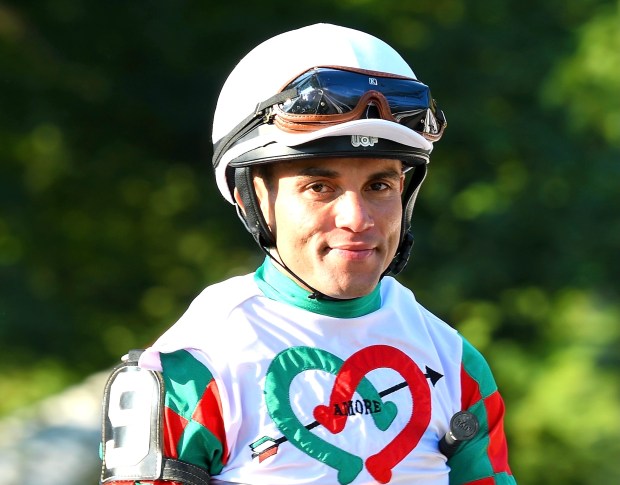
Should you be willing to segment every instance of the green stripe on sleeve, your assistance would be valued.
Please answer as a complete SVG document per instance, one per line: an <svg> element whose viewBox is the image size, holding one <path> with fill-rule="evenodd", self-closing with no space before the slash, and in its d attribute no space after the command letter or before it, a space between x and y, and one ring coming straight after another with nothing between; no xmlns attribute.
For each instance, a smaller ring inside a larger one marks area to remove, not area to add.
<svg viewBox="0 0 620 485"><path fill-rule="evenodd" d="M186 419L190 419L207 386L213 377L208 369L185 350L181 350L171 353L160 353L164 382L166 390L165 405Z"/></svg>
<svg viewBox="0 0 620 485"><path fill-rule="evenodd" d="M462 364L465 370L478 384L483 398L487 397L497 390L497 386L489 366L482 354L465 339L461 336L463 343L463 349Z"/></svg>

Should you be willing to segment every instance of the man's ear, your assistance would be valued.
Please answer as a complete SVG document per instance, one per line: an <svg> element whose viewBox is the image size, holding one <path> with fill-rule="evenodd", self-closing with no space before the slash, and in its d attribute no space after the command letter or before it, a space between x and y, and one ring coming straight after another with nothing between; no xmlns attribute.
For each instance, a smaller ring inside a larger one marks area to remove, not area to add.
<svg viewBox="0 0 620 485"><path fill-rule="evenodd" d="M247 229L261 246L275 247L275 227L269 222L275 219L272 206L269 202L270 195L264 180L259 177L254 177L249 181L252 185L252 189L248 188L248 173L243 169L238 169L235 175L237 184L242 188L235 187L233 195L238 213L241 217ZM241 193L247 189L248 193Z"/></svg>
<svg viewBox="0 0 620 485"><path fill-rule="evenodd" d="M239 188L235 187L233 195L236 202L240 209L243 213L245 216L245 206L242 199L238 189Z"/></svg>
<svg viewBox="0 0 620 485"><path fill-rule="evenodd" d="M269 229L272 230L270 222L273 218L273 216L270 212L269 196L269 192L264 180L259 177L254 177L253 182L254 188L259 206L266 223ZM245 205L242 197L237 187L235 187L233 194L235 200L239 208L245 217L246 214Z"/></svg>
<svg viewBox="0 0 620 485"><path fill-rule="evenodd" d="M270 229L273 229L272 225L273 215L271 212L272 208L272 204L270 202L270 198L271 194L267 187L266 181L260 176L255 176L253 180L254 188L260 209L267 224Z"/></svg>

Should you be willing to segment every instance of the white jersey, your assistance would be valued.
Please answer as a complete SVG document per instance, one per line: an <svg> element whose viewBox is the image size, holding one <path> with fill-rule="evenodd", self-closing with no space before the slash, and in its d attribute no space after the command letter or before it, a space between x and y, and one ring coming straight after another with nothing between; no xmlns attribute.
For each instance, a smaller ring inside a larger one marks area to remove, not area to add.
<svg viewBox="0 0 620 485"><path fill-rule="evenodd" d="M162 371L166 385L166 443L168 455L200 466L212 473L212 484L285 485L307 484L328 485L368 485L378 483L448 485L451 467L438 449L438 442L448 430L450 419L457 411L471 407L487 412L484 400L498 394L485 361L456 331L423 308L408 289L389 276L382 280L377 297L381 299L375 311L352 318L340 318L319 314L264 296L254 275L246 275L211 286L198 296L180 320L143 353L139 365L143 368ZM483 440L471 449L484 456L485 477L496 477L487 483L514 483L506 463L503 470L497 469L500 460L489 455L489 435L485 430ZM468 483L480 478L476 472L465 470L450 483ZM472 371L464 372L464 357L471 362ZM493 423L486 413L481 419Z"/></svg>

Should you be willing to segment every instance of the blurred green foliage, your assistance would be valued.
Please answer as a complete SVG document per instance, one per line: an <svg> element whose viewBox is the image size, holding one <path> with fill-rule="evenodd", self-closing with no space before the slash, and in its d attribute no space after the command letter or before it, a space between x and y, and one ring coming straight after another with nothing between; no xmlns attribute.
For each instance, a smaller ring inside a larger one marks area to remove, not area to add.
<svg viewBox="0 0 620 485"><path fill-rule="evenodd" d="M395 46L412 65L419 78L431 85L450 122L445 138L438 144L413 218L417 241L410 265L401 278L427 307L451 323L481 349L491 363L508 406L507 425L513 470L521 484L616 484L620 478L620 306L619 301L620 183L620 2L611 0L517 1L420 0L413 2L377 0L235 2L163 1L101 2L73 0L43 0L36 2L0 2L0 415L5 414L111 365L129 348L145 346L173 322L204 286L234 274L251 271L262 258L217 190L210 170L209 126L218 91L235 62L257 43L279 32L322 20L372 32Z"/></svg>

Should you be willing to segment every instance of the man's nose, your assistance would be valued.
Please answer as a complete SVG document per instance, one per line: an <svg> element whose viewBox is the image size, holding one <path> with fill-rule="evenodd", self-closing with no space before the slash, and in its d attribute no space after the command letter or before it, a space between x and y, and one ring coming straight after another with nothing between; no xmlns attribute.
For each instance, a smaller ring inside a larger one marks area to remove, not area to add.
<svg viewBox="0 0 620 485"><path fill-rule="evenodd" d="M361 194L351 191L346 191L339 198L336 205L336 226L340 228L346 228L354 232L361 232L373 226L374 222L367 200L366 202Z"/></svg>

